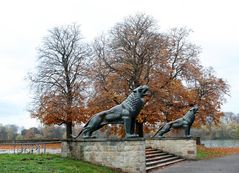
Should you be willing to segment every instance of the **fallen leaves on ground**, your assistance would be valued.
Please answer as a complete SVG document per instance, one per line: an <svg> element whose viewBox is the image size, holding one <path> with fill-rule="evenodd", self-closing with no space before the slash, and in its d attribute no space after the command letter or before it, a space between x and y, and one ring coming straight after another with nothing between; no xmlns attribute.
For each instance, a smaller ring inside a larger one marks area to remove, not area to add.
<svg viewBox="0 0 239 173"><path fill-rule="evenodd" d="M223 147L225 148L220 147L212 148L208 148L202 145L198 145L200 146L197 146L198 154L198 159L208 159L218 157L222 157L228 155L235 154L239 154L239 147Z"/></svg>
<svg viewBox="0 0 239 173"><path fill-rule="evenodd" d="M32 145L30 143L28 144L0 144L0 149L8 149L10 150L15 148L13 147L17 148L20 148L22 145L25 146L27 145L28 146ZM44 145L46 145L46 148L49 149L60 149L61 147L61 143L53 143L51 144L39 144L41 148L44 148ZM35 143L34 145L36 145Z"/></svg>

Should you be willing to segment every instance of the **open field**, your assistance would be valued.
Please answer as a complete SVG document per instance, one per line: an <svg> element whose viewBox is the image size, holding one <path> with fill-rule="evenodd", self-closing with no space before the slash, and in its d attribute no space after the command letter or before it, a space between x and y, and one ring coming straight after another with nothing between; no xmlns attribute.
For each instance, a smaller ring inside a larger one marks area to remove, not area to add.
<svg viewBox="0 0 239 173"><path fill-rule="evenodd" d="M102 166L98 166L94 165L84 162L67 158L63 158L58 155L46 154L0 154L0 163L1 173L55 173L107 173L115 173L117 172L111 169Z"/></svg>

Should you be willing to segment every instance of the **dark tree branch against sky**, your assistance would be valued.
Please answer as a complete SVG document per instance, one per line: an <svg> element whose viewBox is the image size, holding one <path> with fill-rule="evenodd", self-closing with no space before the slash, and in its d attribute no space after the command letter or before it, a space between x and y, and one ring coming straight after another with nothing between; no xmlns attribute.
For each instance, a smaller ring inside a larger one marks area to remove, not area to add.
<svg viewBox="0 0 239 173"><path fill-rule="evenodd" d="M171 121L181 117L190 106L197 104L200 108L199 112L200 116L200 124L204 123L207 116L212 116L216 122L220 119L222 113L220 108L224 101L225 97L229 92L229 87L226 82L216 76L211 68L207 69L200 64L198 57L200 52L200 48L188 40L190 31L185 28L174 28L166 33L160 33L155 21L151 16L144 14L135 14L137 15L127 17L123 20L115 25L111 30L95 40L94 47L94 65L91 71L93 76L94 86L96 91L94 96L90 101L89 109L94 110L105 109L109 106L119 102L135 88L141 85L147 84L151 92L151 96L137 120L136 127L139 136L143 136L143 123L147 123L153 125L163 121Z"/></svg>
<svg viewBox="0 0 239 173"><path fill-rule="evenodd" d="M76 120L76 117L82 115L81 110L84 106L84 91L87 84L87 80L86 76L87 70L87 60L90 56L90 49L88 45L82 42L79 26L75 25L68 25L66 26L56 27L50 30L48 35L44 38L43 43L38 50L38 65L35 73L29 74L29 77L34 95L34 99L30 108L31 116L38 119L45 124L66 124L66 137L71 139L73 122Z"/></svg>

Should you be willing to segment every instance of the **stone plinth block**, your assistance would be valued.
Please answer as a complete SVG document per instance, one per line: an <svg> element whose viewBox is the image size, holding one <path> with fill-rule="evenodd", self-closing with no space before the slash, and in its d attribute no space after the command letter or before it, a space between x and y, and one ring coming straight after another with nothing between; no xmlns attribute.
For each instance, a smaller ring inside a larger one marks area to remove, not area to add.
<svg viewBox="0 0 239 173"><path fill-rule="evenodd" d="M136 173L145 172L145 140L141 138L135 138L131 139L88 139L73 141L68 141L62 142L62 157L68 156L93 163L102 165L114 168L118 168L122 170L122 171Z"/></svg>

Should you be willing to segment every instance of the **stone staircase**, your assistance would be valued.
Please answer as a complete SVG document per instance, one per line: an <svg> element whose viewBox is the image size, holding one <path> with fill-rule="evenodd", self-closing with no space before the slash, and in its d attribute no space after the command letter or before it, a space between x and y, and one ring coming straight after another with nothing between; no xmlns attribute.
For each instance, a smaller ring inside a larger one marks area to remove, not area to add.
<svg viewBox="0 0 239 173"><path fill-rule="evenodd" d="M152 170L157 168L161 168L178 162L184 161L185 159L175 155L171 154L149 147L145 149L146 161L146 172L150 172Z"/></svg>

